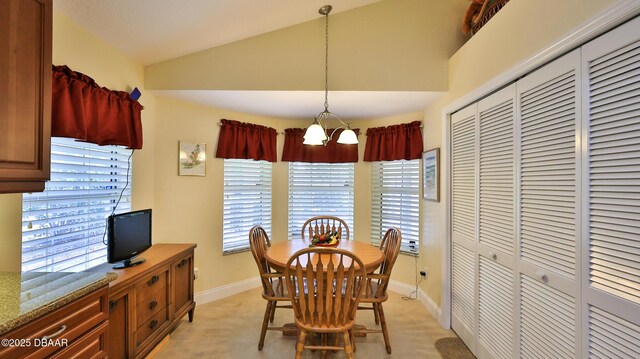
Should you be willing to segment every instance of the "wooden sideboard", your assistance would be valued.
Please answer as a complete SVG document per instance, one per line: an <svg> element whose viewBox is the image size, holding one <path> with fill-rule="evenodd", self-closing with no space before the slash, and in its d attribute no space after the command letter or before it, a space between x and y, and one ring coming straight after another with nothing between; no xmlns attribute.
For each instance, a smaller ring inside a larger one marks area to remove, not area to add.
<svg viewBox="0 0 640 359"><path fill-rule="evenodd" d="M189 321L193 320L195 304L194 299L194 254L195 244L156 244L140 255L146 259L145 263L124 269L108 269L118 274L118 278L109 284L109 357L113 359L126 358L142 358L174 328L178 325L184 315L189 314ZM106 269L111 267L105 263L100 269Z"/></svg>

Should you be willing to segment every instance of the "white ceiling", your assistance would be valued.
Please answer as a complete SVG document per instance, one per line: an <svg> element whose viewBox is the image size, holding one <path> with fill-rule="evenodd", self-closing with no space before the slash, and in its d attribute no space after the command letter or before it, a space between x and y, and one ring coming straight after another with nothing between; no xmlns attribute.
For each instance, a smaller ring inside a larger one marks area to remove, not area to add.
<svg viewBox="0 0 640 359"><path fill-rule="evenodd" d="M155 90L154 93L160 96L182 99L210 106L235 110L240 107L243 113L274 117L295 118L309 120L324 110L324 92L320 91L213 91L193 90L189 91ZM335 91L329 93L329 110L342 118L346 120L365 118L376 118L421 111L441 94L437 92L404 92L362 91Z"/></svg>
<svg viewBox="0 0 640 359"><path fill-rule="evenodd" d="M54 0L54 7L87 30L140 63L147 65L272 31L321 17L317 10L328 0L113 0ZM182 91L153 91L157 94L250 114L290 118L311 118L323 109L324 96L322 92L302 91ZM330 110L345 119L382 117L419 111L424 109L438 94L430 92L329 92ZM332 14L377 2L382 0L340 0L334 2Z"/></svg>
<svg viewBox="0 0 640 359"><path fill-rule="evenodd" d="M328 0L124 0L54 0L54 8L63 13L83 27L144 65L151 64L214 47L319 18L318 8L328 3ZM334 3L332 14L376 2L382 0L339 0Z"/></svg>

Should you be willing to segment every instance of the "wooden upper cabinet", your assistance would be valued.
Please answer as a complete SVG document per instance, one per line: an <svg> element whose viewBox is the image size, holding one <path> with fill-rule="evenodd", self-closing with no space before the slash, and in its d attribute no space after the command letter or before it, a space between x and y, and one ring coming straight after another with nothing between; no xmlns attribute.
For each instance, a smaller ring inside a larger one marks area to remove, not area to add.
<svg viewBox="0 0 640 359"><path fill-rule="evenodd" d="M42 191L50 173L51 94L52 38L52 0L2 0L0 4L0 193Z"/></svg>

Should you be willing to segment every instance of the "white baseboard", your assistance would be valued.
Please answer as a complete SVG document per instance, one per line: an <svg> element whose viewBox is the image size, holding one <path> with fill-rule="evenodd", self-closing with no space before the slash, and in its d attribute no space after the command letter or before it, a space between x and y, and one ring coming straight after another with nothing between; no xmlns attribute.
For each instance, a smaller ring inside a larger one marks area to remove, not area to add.
<svg viewBox="0 0 640 359"><path fill-rule="evenodd" d="M261 283L258 276L227 285L199 292L194 294L194 299L197 305L205 304L217 300L221 299L249 290L260 287Z"/></svg>
<svg viewBox="0 0 640 359"><path fill-rule="evenodd" d="M442 311L428 295L419 287L417 294L417 298L420 302L425 308L437 321L440 325L444 327L442 316ZM391 280L388 289L395 292L403 295L408 296L413 292L415 297L415 286L401 282Z"/></svg>

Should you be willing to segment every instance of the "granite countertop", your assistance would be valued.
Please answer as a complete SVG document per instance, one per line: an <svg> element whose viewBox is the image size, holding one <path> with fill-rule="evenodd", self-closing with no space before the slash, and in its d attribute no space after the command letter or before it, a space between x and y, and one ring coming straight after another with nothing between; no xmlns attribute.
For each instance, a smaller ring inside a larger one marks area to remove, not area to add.
<svg viewBox="0 0 640 359"><path fill-rule="evenodd" d="M48 273L36 272L0 272L0 335L29 322L101 287L116 279L117 274L109 272L68 272L52 272Z"/></svg>

